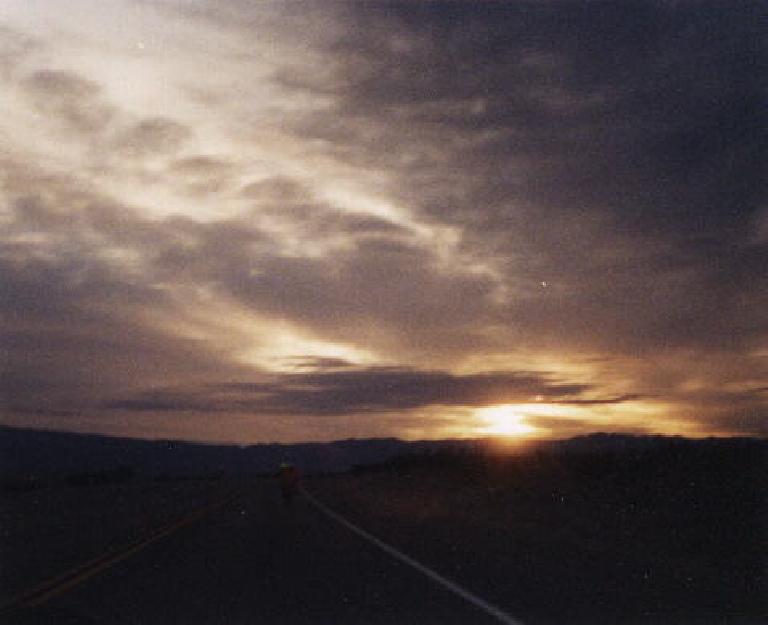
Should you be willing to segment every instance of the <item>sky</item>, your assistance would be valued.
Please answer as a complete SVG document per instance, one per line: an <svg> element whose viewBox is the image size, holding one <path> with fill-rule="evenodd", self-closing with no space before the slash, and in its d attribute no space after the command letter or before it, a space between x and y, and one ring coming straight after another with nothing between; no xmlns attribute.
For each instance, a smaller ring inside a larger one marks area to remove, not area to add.
<svg viewBox="0 0 768 625"><path fill-rule="evenodd" d="M596 431L698 435L768 435L768 16L760 2L536 2L157 0L3 0L0 6L0 304L2 319L2 425L151 438L245 443L395 436L408 439L457 437L559 438Z"/></svg>

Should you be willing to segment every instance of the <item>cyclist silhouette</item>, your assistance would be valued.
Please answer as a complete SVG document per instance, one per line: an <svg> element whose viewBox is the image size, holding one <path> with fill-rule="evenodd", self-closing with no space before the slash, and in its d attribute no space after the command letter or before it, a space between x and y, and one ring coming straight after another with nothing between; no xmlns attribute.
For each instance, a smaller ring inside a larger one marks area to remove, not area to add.
<svg viewBox="0 0 768 625"><path fill-rule="evenodd" d="M278 474L281 493L283 501L286 506L291 506L299 487L299 473L297 468L292 463L281 463Z"/></svg>

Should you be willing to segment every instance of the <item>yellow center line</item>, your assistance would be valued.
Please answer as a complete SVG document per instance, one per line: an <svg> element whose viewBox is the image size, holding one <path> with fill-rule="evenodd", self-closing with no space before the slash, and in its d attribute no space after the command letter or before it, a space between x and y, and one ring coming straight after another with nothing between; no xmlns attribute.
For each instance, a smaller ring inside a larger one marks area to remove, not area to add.
<svg viewBox="0 0 768 625"><path fill-rule="evenodd" d="M39 605L56 596L61 594L129 557L145 547L171 534L235 499L238 494L231 494L215 502L192 512L178 520L168 523L150 531L148 534L85 562L31 589L21 593L0 608L0 616L22 609Z"/></svg>

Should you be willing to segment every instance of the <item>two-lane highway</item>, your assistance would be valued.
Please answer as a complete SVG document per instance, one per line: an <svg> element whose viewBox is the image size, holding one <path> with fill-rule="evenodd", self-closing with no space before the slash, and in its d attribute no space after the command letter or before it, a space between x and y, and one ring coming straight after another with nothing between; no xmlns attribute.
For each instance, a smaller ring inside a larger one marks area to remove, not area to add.
<svg viewBox="0 0 768 625"><path fill-rule="evenodd" d="M247 493L133 552L130 556L43 603L7 617L6 622L20 625L105 623L145 625L330 624L487 624L500 622L406 564L390 556L300 498L290 510L284 507L273 483L257 483Z"/></svg>

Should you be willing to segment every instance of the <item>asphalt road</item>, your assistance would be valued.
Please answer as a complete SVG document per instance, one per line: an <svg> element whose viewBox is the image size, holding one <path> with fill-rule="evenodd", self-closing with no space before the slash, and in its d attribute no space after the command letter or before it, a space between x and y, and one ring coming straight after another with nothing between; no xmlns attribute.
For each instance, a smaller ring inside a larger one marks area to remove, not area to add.
<svg viewBox="0 0 768 625"><path fill-rule="evenodd" d="M291 510L284 508L274 483L255 484L247 493L133 552L130 556L41 604L6 615L2 623L66 625L103 623L133 625L222 625L249 624L324 625L489 624L499 622L325 516L306 501L298 498Z"/></svg>

